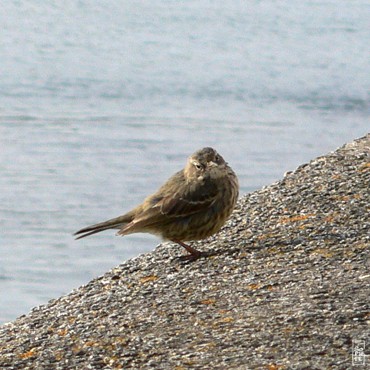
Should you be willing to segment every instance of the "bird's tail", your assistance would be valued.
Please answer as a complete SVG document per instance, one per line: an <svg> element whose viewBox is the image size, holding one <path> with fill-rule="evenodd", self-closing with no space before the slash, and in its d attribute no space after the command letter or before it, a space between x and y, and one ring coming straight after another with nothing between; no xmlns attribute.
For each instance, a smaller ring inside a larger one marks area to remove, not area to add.
<svg viewBox="0 0 370 370"><path fill-rule="evenodd" d="M133 220L133 216L132 212L130 212L126 214L106 221L86 227L74 233L73 235L78 236L75 240L80 239L99 232L109 229L120 229L129 223Z"/></svg>

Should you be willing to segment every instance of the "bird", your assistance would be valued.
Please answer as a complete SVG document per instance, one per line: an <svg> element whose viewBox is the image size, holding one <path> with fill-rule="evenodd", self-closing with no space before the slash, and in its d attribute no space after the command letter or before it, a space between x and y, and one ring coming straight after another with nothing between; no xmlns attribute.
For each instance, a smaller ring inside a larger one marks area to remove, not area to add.
<svg viewBox="0 0 370 370"><path fill-rule="evenodd" d="M76 240L110 229L119 229L116 235L122 236L141 232L153 234L160 237L164 240L174 242L185 248L188 254L181 258L192 261L201 257L202 253L186 242L204 239L218 232L231 214L236 204L239 193L239 185L237 176L228 164L216 150L210 147L205 147L192 154L187 160L185 167L167 180L154 194L150 195L139 205L123 215L83 228L75 233Z"/></svg>

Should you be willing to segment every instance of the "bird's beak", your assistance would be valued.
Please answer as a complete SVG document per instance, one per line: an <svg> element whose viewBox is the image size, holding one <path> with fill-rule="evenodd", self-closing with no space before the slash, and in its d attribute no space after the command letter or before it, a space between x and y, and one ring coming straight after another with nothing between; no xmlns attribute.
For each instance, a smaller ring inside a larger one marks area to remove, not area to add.
<svg viewBox="0 0 370 370"><path fill-rule="evenodd" d="M208 163L208 167L217 167L218 165L218 164L212 161L211 161L209 162Z"/></svg>

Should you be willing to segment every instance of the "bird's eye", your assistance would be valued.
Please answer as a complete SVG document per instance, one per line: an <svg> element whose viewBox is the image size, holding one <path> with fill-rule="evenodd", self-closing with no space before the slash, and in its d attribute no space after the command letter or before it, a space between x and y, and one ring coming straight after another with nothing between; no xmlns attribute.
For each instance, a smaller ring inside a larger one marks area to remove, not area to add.
<svg viewBox="0 0 370 370"><path fill-rule="evenodd" d="M199 163L194 163L195 167L199 170L200 170L204 167Z"/></svg>
<svg viewBox="0 0 370 370"><path fill-rule="evenodd" d="M221 158L220 158L219 154L216 154L215 159L216 162L219 162Z"/></svg>

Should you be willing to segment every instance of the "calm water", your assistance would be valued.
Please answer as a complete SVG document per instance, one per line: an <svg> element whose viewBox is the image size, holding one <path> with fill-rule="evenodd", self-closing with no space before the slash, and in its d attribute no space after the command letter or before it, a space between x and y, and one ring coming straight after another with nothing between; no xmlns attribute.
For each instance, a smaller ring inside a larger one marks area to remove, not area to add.
<svg viewBox="0 0 370 370"><path fill-rule="evenodd" d="M109 232L75 242L71 233L84 226L116 216L138 203L173 173L182 167L188 155L203 146L215 146L239 175L242 195L282 178L284 172L331 150L369 131L369 6L367 1L338 2L334 1L186 1L93 2L77 1L34 1L3 1L0 10L1 32L0 53L0 323L12 320L32 307L64 294L129 258L153 249L159 241L154 237L139 234L119 239Z"/></svg>

